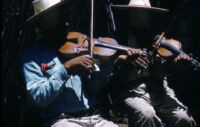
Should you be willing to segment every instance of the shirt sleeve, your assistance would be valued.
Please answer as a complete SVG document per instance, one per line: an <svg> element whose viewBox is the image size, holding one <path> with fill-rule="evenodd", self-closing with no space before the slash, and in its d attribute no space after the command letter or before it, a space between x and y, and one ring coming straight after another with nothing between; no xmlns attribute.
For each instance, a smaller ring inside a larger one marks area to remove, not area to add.
<svg viewBox="0 0 200 127"><path fill-rule="evenodd" d="M23 68L26 85L26 90L27 88L28 93L36 104L37 105L40 107L44 107L48 105L62 92L65 87L64 83L65 84L69 77L67 73L67 71L64 67L60 62L58 58L54 58L52 62L54 63L50 68L46 70L46 74L43 74L42 70L41 72L41 68L36 62L32 61L31 61L27 63L24 63Z"/></svg>

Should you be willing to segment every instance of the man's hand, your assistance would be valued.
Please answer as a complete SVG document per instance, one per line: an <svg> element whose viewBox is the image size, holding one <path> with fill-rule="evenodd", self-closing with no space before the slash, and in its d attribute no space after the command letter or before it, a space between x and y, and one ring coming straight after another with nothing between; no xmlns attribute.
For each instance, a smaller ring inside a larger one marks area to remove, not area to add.
<svg viewBox="0 0 200 127"><path fill-rule="evenodd" d="M116 59L117 63L119 61L123 62L123 61L133 65L136 67L140 67L145 69L149 67L148 63L149 65L149 63L148 59L140 57L143 55L144 55L144 51L143 51L140 49L139 49L130 48L126 51L127 55L122 55L118 56L117 61Z"/></svg>
<svg viewBox="0 0 200 127"><path fill-rule="evenodd" d="M72 69L80 67L84 68L89 71L89 73L95 72L94 71L94 59L92 57L84 55L80 56L79 56L71 59L64 63L64 65L67 70L72 70Z"/></svg>
<svg viewBox="0 0 200 127"><path fill-rule="evenodd" d="M170 70L174 73L175 71L175 73L179 73L179 75L183 75L182 74L190 72L193 67L191 65L191 57L187 55L180 54L174 58L171 62L169 60L169 64L170 66L168 67L173 68Z"/></svg>
<svg viewBox="0 0 200 127"><path fill-rule="evenodd" d="M190 61L190 57L187 55L180 54L176 57L175 57L174 61L175 63L180 62L189 62Z"/></svg>
<svg viewBox="0 0 200 127"><path fill-rule="evenodd" d="M150 63L148 59L147 58L143 58L139 57L138 58L131 62L131 64L135 66L135 67L144 68L142 69L147 69L149 67L149 63Z"/></svg>
<svg viewBox="0 0 200 127"><path fill-rule="evenodd" d="M149 67L148 63L149 65L149 62L147 58L148 57L143 57L144 53L145 52L140 49L137 49L131 48L127 50L128 58L127 58L130 62L130 63L136 67L147 69Z"/></svg>
<svg viewBox="0 0 200 127"><path fill-rule="evenodd" d="M129 48L126 52L129 58L130 57L137 57L143 55L144 51L140 50L142 49Z"/></svg>

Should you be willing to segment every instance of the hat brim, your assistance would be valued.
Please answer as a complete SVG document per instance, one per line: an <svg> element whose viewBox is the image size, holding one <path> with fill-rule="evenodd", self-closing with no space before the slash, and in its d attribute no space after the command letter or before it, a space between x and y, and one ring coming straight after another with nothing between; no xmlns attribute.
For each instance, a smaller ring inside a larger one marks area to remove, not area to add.
<svg viewBox="0 0 200 127"><path fill-rule="evenodd" d="M123 9L128 10L126 9L131 10L135 10L135 9L139 10L140 9L141 10L152 11L164 13L169 12L169 10L167 9L160 8L154 7L150 7L139 5L112 5L112 8L117 9Z"/></svg>
<svg viewBox="0 0 200 127"><path fill-rule="evenodd" d="M34 15L27 19L24 25L27 26L35 24L38 20L42 20L42 16L43 17L45 18L47 15L55 10L58 10L61 6L66 5L71 1L73 0L65 0L63 1L62 1L44 10Z"/></svg>

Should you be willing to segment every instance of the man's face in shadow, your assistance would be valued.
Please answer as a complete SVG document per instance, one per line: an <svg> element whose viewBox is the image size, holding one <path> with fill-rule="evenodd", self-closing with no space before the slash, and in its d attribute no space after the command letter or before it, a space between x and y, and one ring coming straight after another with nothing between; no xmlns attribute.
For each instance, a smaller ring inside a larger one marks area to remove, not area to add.
<svg viewBox="0 0 200 127"><path fill-rule="evenodd" d="M67 34L68 26L66 26L66 22L68 22L69 18L69 16L67 14L63 13L61 9L59 9L57 10L52 12L45 15L44 14L44 18L42 18L35 23L33 27L34 30L35 28L36 36L38 37L38 33L37 33L39 30L39 39L38 39L39 43L42 43L46 45L51 47L56 48L58 49L64 42L66 38Z"/></svg>
<svg viewBox="0 0 200 127"><path fill-rule="evenodd" d="M153 43L153 39L155 35L154 34L156 28L153 27L156 25L153 25L152 21L152 12L145 9L136 9L130 12L129 13L128 22L129 24L128 29L132 34L128 35L131 36L135 36L135 40L136 38L138 48L151 48ZM131 38L130 36L129 39Z"/></svg>

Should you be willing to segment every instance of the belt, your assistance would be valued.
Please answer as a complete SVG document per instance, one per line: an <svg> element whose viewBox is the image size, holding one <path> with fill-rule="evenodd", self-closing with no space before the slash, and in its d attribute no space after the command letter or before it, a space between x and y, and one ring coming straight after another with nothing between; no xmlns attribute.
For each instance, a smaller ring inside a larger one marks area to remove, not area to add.
<svg viewBox="0 0 200 127"><path fill-rule="evenodd" d="M78 117L85 117L90 116L96 114L100 113L99 112L98 108L97 107L93 107L88 110L82 110L74 112L64 113L62 113L55 118L59 119L67 118Z"/></svg>
<svg viewBox="0 0 200 127"><path fill-rule="evenodd" d="M92 113L91 112L86 110L87 111L80 111L72 113L61 113L61 114L57 116L57 119L69 118L76 117L86 117L92 115Z"/></svg>

